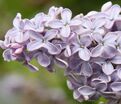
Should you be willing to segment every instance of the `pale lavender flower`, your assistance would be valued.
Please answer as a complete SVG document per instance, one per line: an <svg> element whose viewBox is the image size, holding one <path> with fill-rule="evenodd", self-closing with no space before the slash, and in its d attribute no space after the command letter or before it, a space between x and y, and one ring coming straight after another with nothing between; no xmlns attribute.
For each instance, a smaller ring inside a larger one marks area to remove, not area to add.
<svg viewBox="0 0 121 104"><path fill-rule="evenodd" d="M61 19L63 20L56 19L52 21L51 21L47 24L52 28L60 29L60 35L64 37L69 37L71 33L71 27L75 26L79 26L81 23L82 22L78 19L72 19L71 21L72 15L72 13L70 9L65 8L65 9L62 10L61 15Z"/></svg>
<svg viewBox="0 0 121 104"><path fill-rule="evenodd" d="M108 2L104 4L101 9L102 17L106 19L107 22L106 23L105 27L109 29L111 28L116 20L120 20L121 18L120 14L121 10L120 6L116 4L114 5L113 6L111 2Z"/></svg>
<svg viewBox="0 0 121 104"><path fill-rule="evenodd" d="M91 52L93 57L97 57L100 56L106 58L111 58L115 56L117 51L115 45L117 44L115 42L117 38L117 34L115 33L107 33L104 37L104 39L101 35L100 38L96 40L98 43L98 45L94 48L93 48Z"/></svg>
<svg viewBox="0 0 121 104"><path fill-rule="evenodd" d="M38 13L35 17L30 20L26 20L25 23L25 28L24 26L25 30L31 30L36 32L40 32L40 33L44 31L44 26L48 18L46 14L42 13Z"/></svg>
<svg viewBox="0 0 121 104"><path fill-rule="evenodd" d="M103 27L105 24L106 23L104 19L100 18L102 19L98 18L100 19L91 20L91 19L87 17L81 20L82 22L81 26L82 26L80 30L80 34L85 34L83 35L87 34L91 36L92 38L93 36L93 34L96 34L94 33L104 35L105 31Z"/></svg>
<svg viewBox="0 0 121 104"><path fill-rule="evenodd" d="M91 56L91 52L90 51L87 47L91 44L91 38L88 36L83 36L81 37L82 36L78 37L77 38L78 43L73 44L75 45L73 50L74 50L73 54L74 53L78 52L79 56L82 60L87 61L89 60Z"/></svg>
<svg viewBox="0 0 121 104"><path fill-rule="evenodd" d="M10 29L5 36L5 43L8 44L11 42L23 43L24 42L28 40L29 38L29 34L27 34L24 28L25 24L25 21L27 20L23 20L21 19L21 15L19 12L14 19L13 22L13 24L14 28Z"/></svg>
<svg viewBox="0 0 121 104"><path fill-rule="evenodd" d="M57 49L59 48L57 47L49 41L56 37L58 31L54 30L50 30L46 32L44 36L42 35L44 34L37 33L33 31L29 31L29 32L31 39L29 43L27 45L27 49L28 51L32 51L43 48L46 48L50 54L59 54L61 50Z"/></svg>
<svg viewBox="0 0 121 104"><path fill-rule="evenodd" d="M58 15L62 12L63 8L64 7L58 7L60 8L53 6L49 9L48 14L49 18L49 22L50 21L58 18Z"/></svg>

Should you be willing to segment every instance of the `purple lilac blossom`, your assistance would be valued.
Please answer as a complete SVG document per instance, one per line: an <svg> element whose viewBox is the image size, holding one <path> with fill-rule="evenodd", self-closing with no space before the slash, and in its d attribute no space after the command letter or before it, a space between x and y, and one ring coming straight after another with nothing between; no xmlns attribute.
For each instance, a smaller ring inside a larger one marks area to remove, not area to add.
<svg viewBox="0 0 121 104"><path fill-rule="evenodd" d="M3 57L5 61L17 61L22 62L26 66L32 71L38 71L39 69L35 66L31 64L31 60L36 59L39 64L44 67L50 72L54 71L54 64L61 65L65 70L65 76L68 78L67 83L68 87L73 91L74 100L75 99L81 102L85 100L93 100L97 99L102 96L108 99L118 100L121 99L121 93L120 95L121 89L121 17L120 13L121 11L121 7L116 4L114 5L110 2L106 2L102 7L100 11L91 11L86 15L80 14L72 18L72 13L70 9L61 7L54 7L54 6L50 8L47 14L43 13L39 13L34 17L30 19L22 19L21 14L17 12L17 14L13 21L13 28L8 31L5 36L5 41L0 40L0 45L3 50L4 48Z"/></svg>

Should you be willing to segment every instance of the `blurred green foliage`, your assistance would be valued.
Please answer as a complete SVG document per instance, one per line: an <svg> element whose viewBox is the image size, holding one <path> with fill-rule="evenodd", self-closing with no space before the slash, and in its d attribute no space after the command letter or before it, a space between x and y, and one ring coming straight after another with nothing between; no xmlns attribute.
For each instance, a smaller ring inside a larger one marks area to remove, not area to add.
<svg viewBox="0 0 121 104"><path fill-rule="evenodd" d="M50 7L54 5L57 6L61 6L66 7L71 9L73 13L73 16L77 14L82 13L86 14L88 12L92 10L100 10L101 5L110 0L0 0L0 39L4 39L4 36L8 29L12 27L12 21L17 12L20 12L23 16L23 18L29 18L33 17L36 13L44 11L47 13L47 12L49 8ZM68 104L80 104L80 103L74 100L73 99L72 93L67 87L66 83L66 79L63 74L63 69L57 68L55 69L60 69L56 71L56 74L47 72L46 70L41 67L40 66L40 71L38 72L33 73L28 70L26 70L28 69L21 64L23 63L13 62L8 63L3 61L2 55L2 51L0 48L0 77L1 79L4 75L15 72L22 75L26 76L26 80L28 80L31 76L31 78L35 78L39 79L41 83L49 88L59 88L63 89L66 94L68 102L69 101L71 102ZM81 104L97 104L98 104L100 100L99 101L93 102L85 102ZM121 0L112 0L113 3L116 3L121 4ZM103 99L104 100L102 97L101 100ZM36 62L35 63L36 65ZM0 103L1 104L1 101Z"/></svg>

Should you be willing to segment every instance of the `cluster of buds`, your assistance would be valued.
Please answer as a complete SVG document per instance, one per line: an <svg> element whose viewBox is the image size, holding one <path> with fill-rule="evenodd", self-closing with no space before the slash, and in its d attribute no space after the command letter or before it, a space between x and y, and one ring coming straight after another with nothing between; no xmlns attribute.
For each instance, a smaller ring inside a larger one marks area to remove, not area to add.
<svg viewBox="0 0 121 104"><path fill-rule="evenodd" d="M121 98L121 39L121 18L120 11L121 13L121 8L118 4L112 5L112 2L107 2L102 6L101 11L92 11L85 15L80 14L72 18L72 13L70 9L66 8L59 7L59 8L55 7L51 7L47 14L42 13L38 13L34 18L30 19L22 19L19 12L13 21L14 27L7 32L5 36L5 40L3 42L1 39L0 44L1 48L4 49L3 56L5 61L9 61L16 60L22 62L33 71L37 71L39 69L30 63L32 59L36 59L39 64L44 67L50 72L54 71L53 67L55 63L65 67L65 74L68 79L67 83L69 88L74 92L73 94L74 98L81 102L85 100L92 100L97 99L101 96L111 99L117 99L117 100Z"/></svg>

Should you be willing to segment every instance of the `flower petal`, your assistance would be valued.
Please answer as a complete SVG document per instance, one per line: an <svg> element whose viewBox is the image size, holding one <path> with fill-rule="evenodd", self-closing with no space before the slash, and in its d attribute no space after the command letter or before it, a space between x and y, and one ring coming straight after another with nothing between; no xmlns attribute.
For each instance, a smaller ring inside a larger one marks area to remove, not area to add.
<svg viewBox="0 0 121 104"><path fill-rule="evenodd" d="M61 30L61 34L60 32L61 36L65 37L69 37L70 33L71 33L70 26L68 25L64 26L63 26Z"/></svg>
<svg viewBox="0 0 121 104"><path fill-rule="evenodd" d="M19 14L18 12L17 14L13 21L13 26L18 29L20 28L21 16L20 12Z"/></svg>
<svg viewBox="0 0 121 104"><path fill-rule="evenodd" d="M33 30L34 26L33 22L29 20L26 20L25 23L24 29L27 30Z"/></svg>
<svg viewBox="0 0 121 104"><path fill-rule="evenodd" d="M93 24L95 24L92 26L96 29L103 27L106 22L104 19L98 19L96 20L95 20Z"/></svg>
<svg viewBox="0 0 121 104"><path fill-rule="evenodd" d="M118 32L117 41L118 44L121 45L121 35L120 37L121 32ZM121 27L119 26L118 26L116 27Z"/></svg>
<svg viewBox="0 0 121 104"><path fill-rule="evenodd" d="M58 16L61 12L63 9L63 7L60 7L58 8L54 6L52 6L49 10L48 15L53 19L57 17L55 16Z"/></svg>
<svg viewBox="0 0 121 104"><path fill-rule="evenodd" d="M102 57L107 58L111 58L115 56L117 52L118 51L114 48L110 46L103 46L103 51L101 55Z"/></svg>
<svg viewBox="0 0 121 104"><path fill-rule="evenodd" d="M80 94L78 90L74 90L73 95L74 99L78 100L79 102L83 102L84 101L84 97Z"/></svg>
<svg viewBox="0 0 121 104"><path fill-rule="evenodd" d="M101 82L96 85L96 89L99 91L105 91L107 88L107 83Z"/></svg>
<svg viewBox="0 0 121 104"><path fill-rule="evenodd" d="M60 28L64 25L63 24L60 20L52 20L54 21L50 21L48 24L49 27L54 28Z"/></svg>
<svg viewBox="0 0 121 104"><path fill-rule="evenodd" d="M103 46L101 45L97 45L96 47L91 50L92 56L93 57L97 57L101 55L103 51Z"/></svg>
<svg viewBox="0 0 121 104"><path fill-rule="evenodd" d="M55 6L51 6L53 7L49 8L48 15L52 17L54 17L54 16L56 13L57 8Z"/></svg>
<svg viewBox="0 0 121 104"><path fill-rule="evenodd" d="M42 12L37 14L36 14L34 18L33 19L35 20L33 20L36 26L40 27L41 25L42 27L42 23L47 21L48 18L47 15Z"/></svg>
<svg viewBox="0 0 121 104"><path fill-rule="evenodd" d="M79 99L81 95L79 92L80 91L74 91L73 94L74 99Z"/></svg>
<svg viewBox="0 0 121 104"><path fill-rule="evenodd" d="M48 52L53 55L58 54L62 51L61 50L53 44L49 42L46 42L45 47L46 49L47 47Z"/></svg>
<svg viewBox="0 0 121 104"><path fill-rule="evenodd" d="M81 37L80 37L79 41L82 46L84 46L89 47L87 46L91 45L92 41L90 37L91 36L83 36Z"/></svg>
<svg viewBox="0 0 121 104"><path fill-rule="evenodd" d="M86 86L83 86L79 88L78 87L78 91L81 92L79 93L85 96L93 95L95 93L95 89L91 87L84 85Z"/></svg>
<svg viewBox="0 0 121 104"><path fill-rule="evenodd" d="M113 45L111 46L115 45L115 42L118 37L117 38L117 34L113 33L107 33L104 38L104 40L103 38L104 44L109 45Z"/></svg>
<svg viewBox="0 0 121 104"><path fill-rule="evenodd" d="M76 67L77 67L81 64L81 60L77 55L73 55L71 56L70 56L68 61L69 65L69 67L73 68L71 69L76 69ZM73 62L73 60L74 60L74 61Z"/></svg>
<svg viewBox="0 0 121 104"><path fill-rule="evenodd" d="M44 45L46 44L42 43L41 39L40 41L33 41L27 44L27 50L29 51L33 51L41 48L42 47L46 46Z"/></svg>
<svg viewBox="0 0 121 104"><path fill-rule="evenodd" d="M35 40L39 40L43 39L43 38L42 34L36 32L31 30L27 31L26 30L26 34L28 34L30 38L30 39Z"/></svg>
<svg viewBox="0 0 121 104"><path fill-rule="evenodd" d="M96 87L97 84L103 81L100 80L102 79L97 78L93 78L91 81L91 85L95 87Z"/></svg>
<svg viewBox="0 0 121 104"><path fill-rule="evenodd" d="M15 41L19 43L25 42L24 41L24 37L22 32L18 32L15 37Z"/></svg>
<svg viewBox="0 0 121 104"><path fill-rule="evenodd" d="M67 46L66 47L66 48L64 52L64 54L66 57L70 57L72 54L71 50L69 45Z"/></svg>
<svg viewBox="0 0 121 104"><path fill-rule="evenodd" d="M112 6L109 13L111 14L109 14L111 18L112 19L116 19L120 13L121 11L121 9L119 5L116 4Z"/></svg>
<svg viewBox="0 0 121 104"><path fill-rule="evenodd" d="M114 21L110 21L109 18L106 22L105 26L108 30L112 29L113 25L114 25Z"/></svg>
<svg viewBox="0 0 121 104"><path fill-rule="evenodd" d="M121 64L121 55L116 55L111 61L112 63L117 64Z"/></svg>
<svg viewBox="0 0 121 104"><path fill-rule="evenodd" d="M49 57L44 53L40 53L37 58L38 62L41 66L45 67L49 66L51 62Z"/></svg>
<svg viewBox="0 0 121 104"><path fill-rule="evenodd" d="M71 81L67 80L67 85L70 90L73 90L74 89L72 84Z"/></svg>
<svg viewBox="0 0 121 104"><path fill-rule="evenodd" d="M3 57L5 61L9 61L8 62L12 60L16 60L16 57L12 55L12 50L10 49L6 49L3 53Z"/></svg>
<svg viewBox="0 0 121 104"><path fill-rule="evenodd" d="M93 33L93 36L92 36L94 40L95 41L99 43L102 41L103 36L99 33L97 32L98 33Z"/></svg>
<svg viewBox="0 0 121 104"><path fill-rule="evenodd" d="M110 1L106 3L102 6L101 11L104 12L110 8L111 8L112 4L112 2Z"/></svg>
<svg viewBox="0 0 121 104"><path fill-rule="evenodd" d="M96 33L101 35L102 35L102 36L106 34L106 30L103 28L96 28L94 31L95 35Z"/></svg>
<svg viewBox="0 0 121 104"><path fill-rule="evenodd" d="M109 75L113 73L115 71L113 65L112 64L108 62L109 63L104 63L102 67L102 71L107 75Z"/></svg>
<svg viewBox="0 0 121 104"><path fill-rule="evenodd" d="M111 77L104 74L101 74L99 77L99 79L103 82L107 83L111 81L112 80Z"/></svg>
<svg viewBox="0 0 121 104"><path fill-rule="evenodd" d="M120 75L120 69L117 68L116 71L111 74L111 81L115 82L120 80L120 77L119 76ZM119 73L118 73L118 70L119 70ZM119 74L119 75L118 75Z"/></svg>
<svg viewBox="0 0 121 104"><path fill-rule="evenodd" d="M90 19L86 18L84 20L83 18L82 25L81 23L82 27L83 27L90 30L93 26L93 25Z"/></svg>
<svg viewBox="0 0 121 104"><path fill-rule="evenodd" d="M62 20L66 23L69 23L71 19L72 15L72 11L70 9L66 8L62 10L61 15Z"/></svg>
<svg viewBox="0 0 121 104"><path fill-rule="evenodd" d="M15 48L21 48L23 46L17 43L11 43L10 47L13 48L17 49Z"/></svg>
<svg viewBox="0 0 121 104"><path fill-rule="evenodd" d="M110 86L113 91L117 92L121 91L121 82L113 82Z"/></svg>
<svg viewBox="0 0 121 104"><path fill-rule="evenodd" d="M81 24L83 22L81 20L77 19L72 19L69 24L71 26L77 26Z"/></svg>
<svg viewBox="0 0 121 104"><path fill-rule="evenodd" d="M23 47L16 49L14 53L15 54L21 54L23 51Z"/></svg>
<svg viewBox="0 0 121 104"><path fill-rule="evenodd" d="M80 48L79 53L78 53L80 58L85 61L88 61L90 59L91 55L90 51L85 47L86 48Z"/></svg>
<svg viewBox="0 0 121 104"><path fill-rule="evenodd" d="M118 69L117 71L117 75L121 80L121 69Z"/></svg>
<svg viewBox="0 0 121 104"><path fill-rule="evenodd" d="M18 30L15 28L11 28L13 29L9 29L5 35L5 38L12 37L10 36L15 36L15 34Z"/></svg>
<svg viewBox="0 0 121 104"><path fill-rule="evenodd" d="M93 16L94 15L98 13L97 11L91 11L87 13L86 16L87 17Z"/></svg>
<svg viewBox="0 0 121 104"><path fill-rule="evenodd" d="M13 26L17 29L22 29L24 26L24 24L22 20L21 19L21 15L22 14L18 13L17 14L13 21Z"/></svg>
<svg viewBox="0 0 121 104"><path fill-rule="evenodd" d="M28 39L29 41L30 35L30 34L26 31L23 35L24 39L23 40L25 43Z"/></svg>
<svg viewBox="0 0 121 104"><path fill-rule="evenodd" d="M53 29L52 30L48 30L45 35L44 38L44 39L48 41L48 40L52 40L52 39L56 38L58 31Z"/></svg>
<svg viewBox="0 0 121 104"><path fill-rule="evenodd" d="M81 67L81 73L85 76L90 77L93 73L93 71L91 65L88 63L84 62Z"/></svg>

